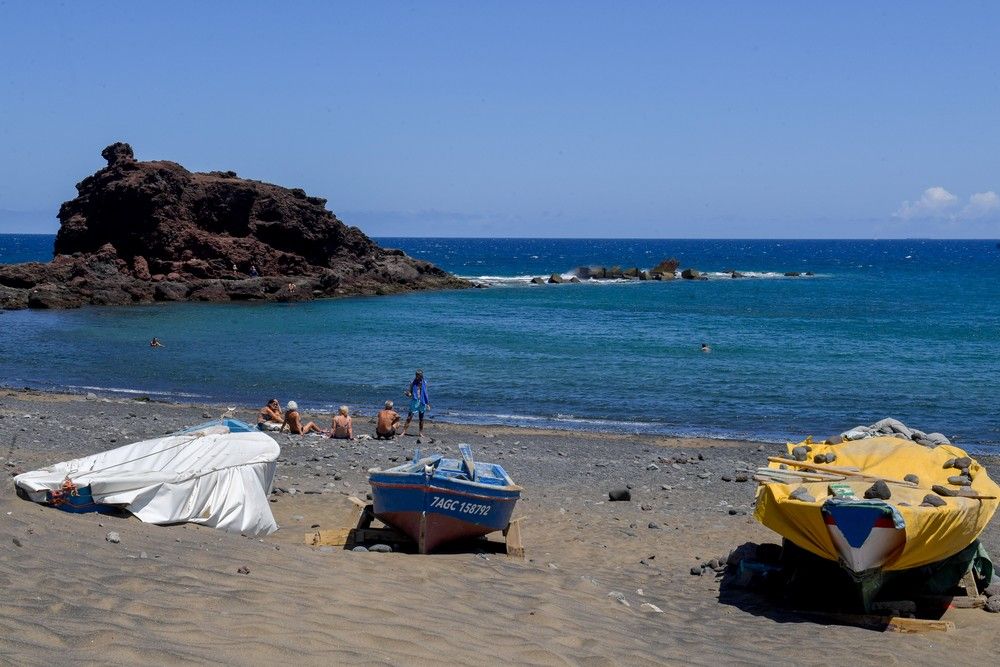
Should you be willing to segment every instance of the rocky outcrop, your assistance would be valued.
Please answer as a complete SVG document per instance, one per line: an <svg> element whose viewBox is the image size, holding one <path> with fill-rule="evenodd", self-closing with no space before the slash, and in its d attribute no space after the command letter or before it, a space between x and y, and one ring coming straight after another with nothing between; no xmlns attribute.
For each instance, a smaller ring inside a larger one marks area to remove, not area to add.
<svg viewBox="0 0 1000 667"><path fill-rule="evenodd" d="M467 287L471 285L426 262L410 258L401 251L381 248L355 227L347 226L325 208L326 200L295 189L239 178L234 171L194 173L171 161L137 161L130 145L118 142L101 151L108 165L77 184L78 196L62 205L53 261L0 266L0 308L69 308L87 304L118 305L159 301L300 300L354 294L385 294L410 290Z"/></svg>

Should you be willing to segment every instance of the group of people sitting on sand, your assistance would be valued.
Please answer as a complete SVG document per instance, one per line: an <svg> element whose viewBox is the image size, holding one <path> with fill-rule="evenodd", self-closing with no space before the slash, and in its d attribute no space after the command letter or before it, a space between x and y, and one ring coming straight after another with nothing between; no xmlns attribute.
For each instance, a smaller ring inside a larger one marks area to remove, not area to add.
<svg viewBox="0 0 1000 667"><path fill-rule="evenodd" d="M301 435L316 433L327 437L339 439L354 439L353 425L348 406L340 406L339 411L333 418L329 429L323 429L312 421L304 423L295 401L288 401L284 413L277 399L272 398L258 413L257 428L263 431L273 431L281 433L287 428L289 433ZM415 413L419 416L419 428L418 437L423 437L423 432L425 412L430 408L423 372L418 369L405 394L410 400L409 411L404 424L400 425L401 417L394 409L393 401L387 400L377 415L375 433L375 439L391 439L398 435L408 435L407 431Z"/></svg>

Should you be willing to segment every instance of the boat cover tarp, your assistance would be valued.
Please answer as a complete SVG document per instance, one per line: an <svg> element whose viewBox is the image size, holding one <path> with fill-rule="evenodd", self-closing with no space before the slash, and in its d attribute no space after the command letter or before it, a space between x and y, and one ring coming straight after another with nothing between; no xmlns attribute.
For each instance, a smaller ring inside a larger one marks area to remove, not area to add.
<svg viewBox="0 0 1000 667"><path fill-rule="evenodd" d="M261 432L232 432L223 422L190 431L138 442L15 476L15 483L35 502L48 502L52 492L60 491L67 479L77 487L89 486L95 502L123 507L143 521L156 524L191 522L225 530L253 535L267 535L277 530L268 500L280 449L273 439Z"/></svg>
<svg viewBox="0 0 1000 667"><path fill-rule="evenodd" d="M837 458L830 466L856 467L866 474L899 480L908 474L918 475L920 482L918 489L890 483L892 497L888 502L903 520L906 534L905 546L882 565L884 570L902 570L934 563L954 555L972 543L983 531L997 509L998 499L983 500L947 496L943 507L920 507L923 497L933 493L931 485L942 485L957 491L959 487L948 484L947 478L958 474L958 469L942 467L948 459L967 456L960 448L950 445L929 448L913 442L894 437L877 437L834 445L811 443L810 462L816 454L835 453ZM803 548L826 559L837 561L839 554L830 537L820 509L829 497L828 482L808 482L803 484L764 483L758 487L755 514L758 521ZM974 459L969 469L972 476L971 490L982 496L1000 496L1000 488ZM871 482L848 478L841 483L848 483L860 499ZM817 501L806 502L788 497L799 486L804 486ZM792 450L797 444L788 444L789 458ZM779 464L771 462L770 467L777 468Z"/></svg>

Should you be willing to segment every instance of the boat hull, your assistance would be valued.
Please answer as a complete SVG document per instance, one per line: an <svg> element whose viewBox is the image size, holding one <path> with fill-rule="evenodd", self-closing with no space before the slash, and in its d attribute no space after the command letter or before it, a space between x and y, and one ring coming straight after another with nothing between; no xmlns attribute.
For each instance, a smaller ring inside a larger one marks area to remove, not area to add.
<svg viewBox="0 0 1000 667"><path fill-rule="evenodd" d="M514 487L490 487L451 479L443 479L420 473L403 474L386 472L372 474L370 481L373 492L373 512L378 519L410 536L417 543L420 553L428 553L449 542L478 537L507 528L521 490Z"/></svg>

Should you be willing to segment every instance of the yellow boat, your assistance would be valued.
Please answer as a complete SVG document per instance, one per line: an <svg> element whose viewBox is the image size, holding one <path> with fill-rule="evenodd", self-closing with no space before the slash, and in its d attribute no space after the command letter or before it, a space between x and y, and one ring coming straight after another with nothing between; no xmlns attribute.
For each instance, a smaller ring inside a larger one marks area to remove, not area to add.
<svg viewBox="0 0 1000 667"><path fill-rule="evenodd" d="M806 442L787 445L790 460L796 447L809 447L807 460L794 464L772 460L767 469L759 471L755 518L797 546L824 559L838 563L858 578L866 573L903 571L942 561L962 551L976 540L997 510L1000 489L983 467L958 447L947 445L931 448L895 437L879 437L831 445ZM864 499L865 493L877 478L886 481L891 497ZM830 453L837 457L832 462L816 464L817 456L821 461ZM953 464L957 458L960 465L966 463L967 478ZM903 479L914 474L916 484Z"/></svg>

